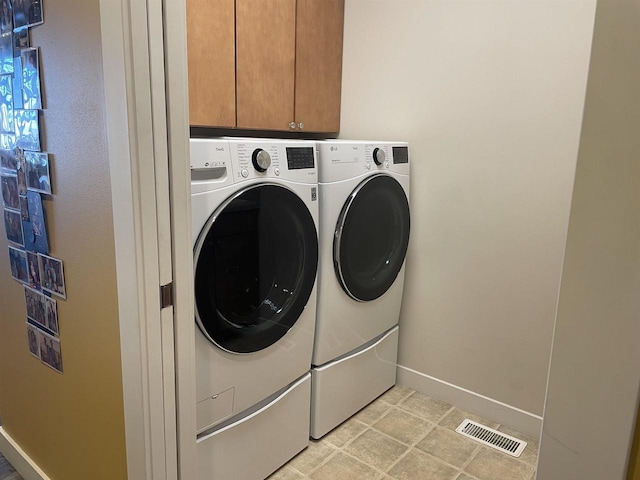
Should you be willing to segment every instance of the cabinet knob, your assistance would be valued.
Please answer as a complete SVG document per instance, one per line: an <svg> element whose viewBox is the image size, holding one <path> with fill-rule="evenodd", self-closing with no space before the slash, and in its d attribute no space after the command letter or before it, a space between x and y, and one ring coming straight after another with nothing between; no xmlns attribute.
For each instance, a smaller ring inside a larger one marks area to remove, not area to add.
<svg viewBox="0 0 640 480"><path fill-rule="evenodd" d="M304 129L304 124L305 123L301 122L299 124L298 122L298 127L300 130Z"/></svg>
<svg viewBox="0 0 640 480"><path fill-rule="evenodd" d="M291 129L295 129L296 127L296 123L293 121L289 123L289 128Z"/></svg>

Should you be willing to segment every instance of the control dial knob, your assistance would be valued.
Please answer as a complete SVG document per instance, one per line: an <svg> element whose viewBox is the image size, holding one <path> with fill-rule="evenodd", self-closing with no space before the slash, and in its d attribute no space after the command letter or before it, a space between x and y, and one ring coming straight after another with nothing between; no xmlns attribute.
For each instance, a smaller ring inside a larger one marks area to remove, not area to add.
<svg viewBox="0 0 640 480"><path fill-rule="evenodd" d="M379 148L375 148L373 152L373 159L376 165L378 165L378 166L383 164L385 160L385 151Z"/></svg>
<svg viewBox="0 0 640 480"><path fill-rule="evenodd" d="M252 158L252 162L255 169L259 172L264 172L268 169L271 164L271 158L268 152L262 149L257 149L253 151Z"/></svg>

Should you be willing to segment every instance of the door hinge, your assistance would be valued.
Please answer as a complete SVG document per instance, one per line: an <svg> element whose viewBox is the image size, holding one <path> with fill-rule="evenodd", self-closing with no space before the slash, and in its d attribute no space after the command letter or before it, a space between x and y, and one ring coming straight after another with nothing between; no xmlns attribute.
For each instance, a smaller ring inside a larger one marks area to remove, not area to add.
<svg viewBox="0 0 640 480"><path fill-rule="evenodd" d="M173 282L165 285L160 286L160 302L161 310L168 307L173 306Z"/></svg>

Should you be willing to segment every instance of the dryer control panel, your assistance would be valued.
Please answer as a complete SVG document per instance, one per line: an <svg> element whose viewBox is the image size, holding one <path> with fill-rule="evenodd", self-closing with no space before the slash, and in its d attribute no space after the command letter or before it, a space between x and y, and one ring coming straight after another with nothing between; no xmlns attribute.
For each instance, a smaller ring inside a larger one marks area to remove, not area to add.
<svg viewBox="0 0 640 480"><path fill-rule="evenodd" d="M406 175L410 174L408 144L404 142L381 142L334 140L318 141L319 163L319 182L324 183L353 178L362 175L384 171Z"/></svg>
<svg viewBox="0 0 640 480"><path fill-rule="evenodd" d="M392 146L393 162L395 164L409 164L409 157L408 146Z"/></svg>
<svg viewBox="0 0 640 480"><path fill-rule="evenodd" d="M368 170L376 169L381 170L389 169L390 165L390 159L392 158L391 151L391 145L375 144L365 144L364 146L366 163L364 167Z"/></svg>

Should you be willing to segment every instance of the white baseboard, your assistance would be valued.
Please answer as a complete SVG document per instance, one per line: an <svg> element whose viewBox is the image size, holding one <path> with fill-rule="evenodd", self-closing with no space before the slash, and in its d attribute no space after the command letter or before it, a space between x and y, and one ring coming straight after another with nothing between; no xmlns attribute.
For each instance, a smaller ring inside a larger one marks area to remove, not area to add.
<svg viewBox="0 0 640 480"><path fill-rule="evenodd" d="M452 384L400 365L398 365L397 375L397 384L408 387L425 394L449 403L459 408L481 416L523 433L536 439L540 437L542 426L542 417Z"/></svg>
<svg viewBox="0 0 640 480"><path fill-rule="evenodd" d="M0 425L0 452L25 480L51 480L27 454L22 449L4 429Z"/></svg>

